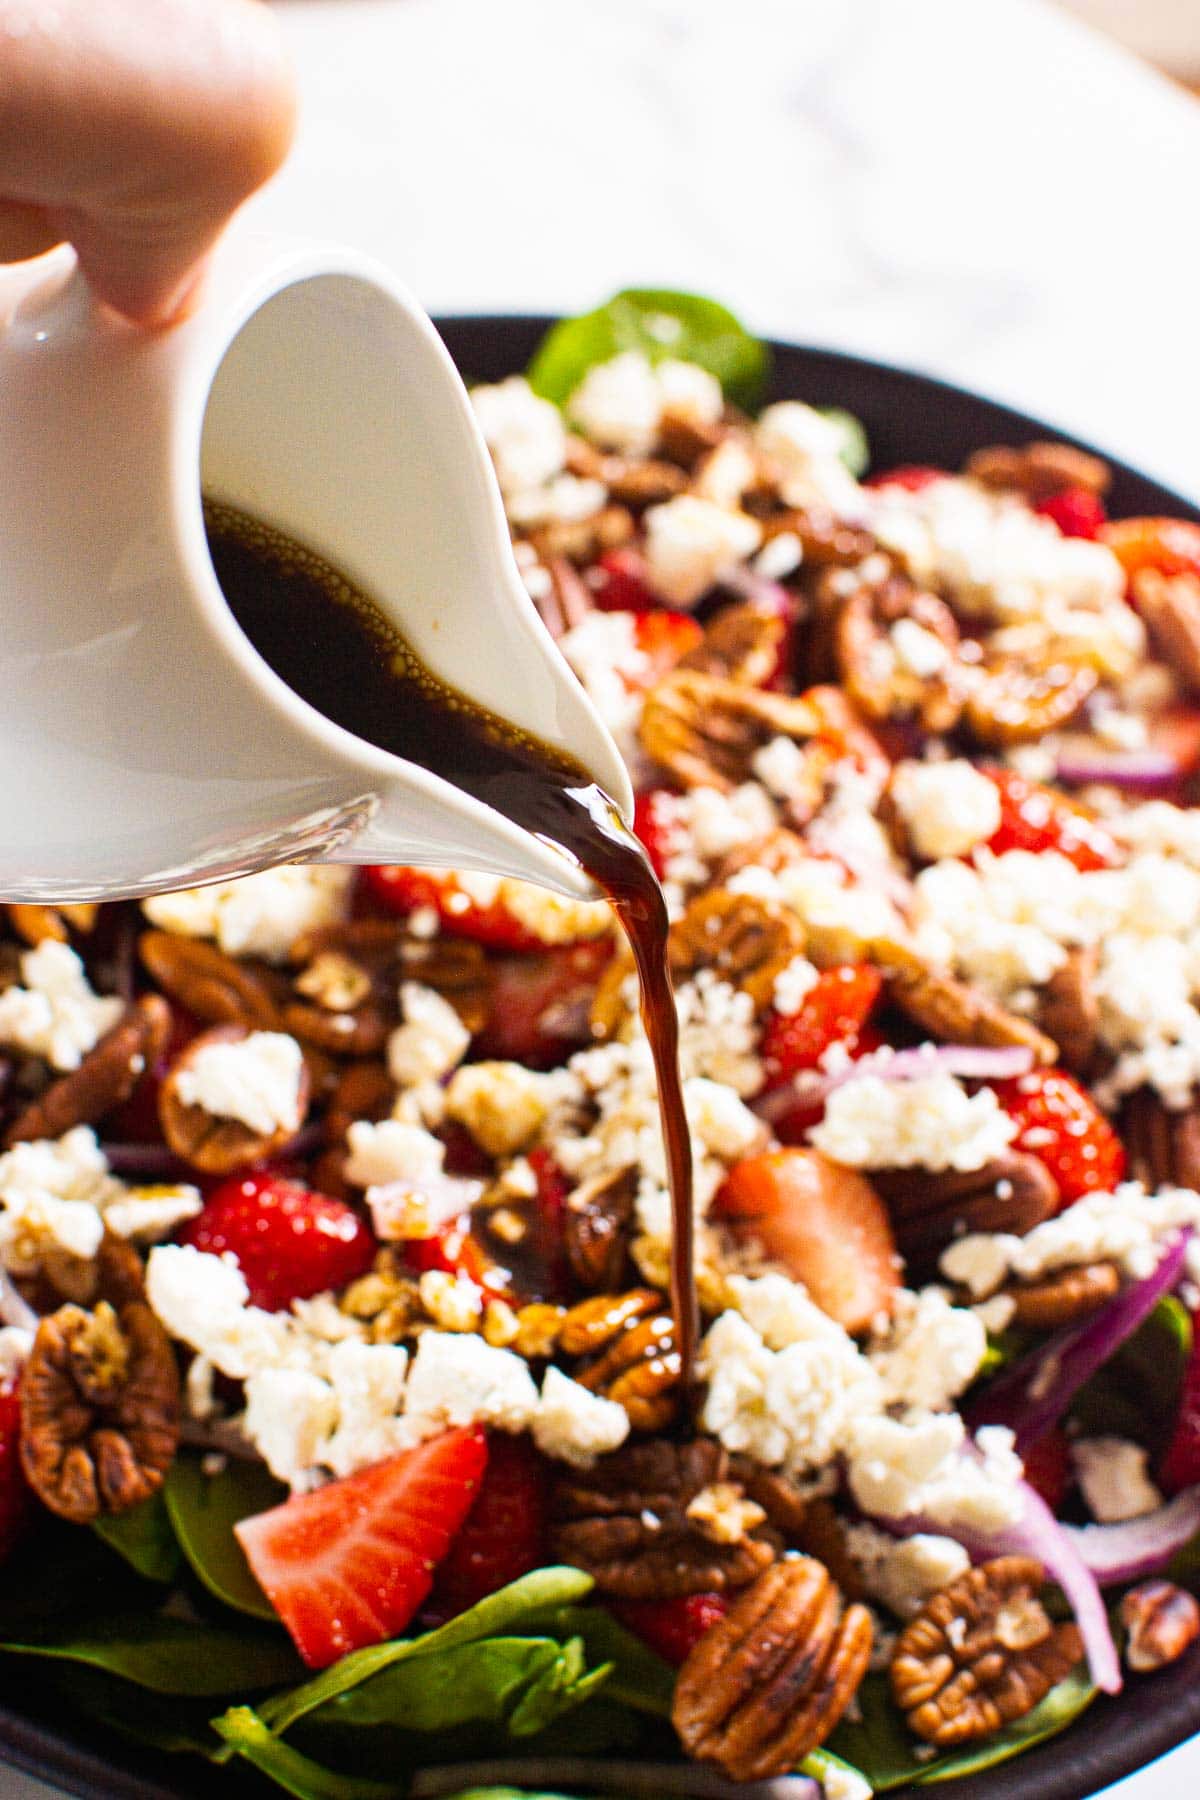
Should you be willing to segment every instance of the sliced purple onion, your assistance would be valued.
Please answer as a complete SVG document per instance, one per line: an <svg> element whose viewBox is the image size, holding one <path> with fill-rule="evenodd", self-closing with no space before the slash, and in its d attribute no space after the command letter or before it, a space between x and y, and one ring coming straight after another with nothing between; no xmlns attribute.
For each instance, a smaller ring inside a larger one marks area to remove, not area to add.
<svg viewBox="0 0 1200 1800"><path fill-rule="evenodd" d="M1183 1490L1171 1500L1148 1514L1123 1522L1079 1527L1063 1526L1063 1530L1084 1563L1102 1587L1123 1584L1160 1573L1200 1531L1200 1484Z"/></svg>
<svg viewBox="0 0 1200 1800"><path fill-rule="evenodd" d="M1142 1323L1160 1299L1176 1287L1183 1276L1189 1231L1169 1239L1153 1274L1126 1287L1085 1323L1059 1332L994 1380L966 1413L972 1431L983 1425L1002 1425L1014 1430L1017 1452L1022 1455L1059 1421L1080 1389Z"/></svg>
<svg viewBox="0 0 1200 1800"><path fill-rule="evenodd" d="M485 1185L481 1180L434 1173L412 1180L402 1180L370 1187L367 1191L367 1201L376 1235L384 1242L413 1236L413 1232L405 1228L417 1205L421 1209L423 1228L419 1236L431 1235L469 1210L482 1196Z"/></svg>
<svg viewBox="0 0 1200 1800"><path fill-rule="evenodd" d="M1060 752L1055 763L1056 778L1066 786L1109 785L1138 794L1159 793L1174 787L1186 772L1177 759L1161 749L1153 748L1123 751L1083 744L1076 748L1069 748Z"/></svg>
<svg viewBox="0 0 1200 1800"><path fill-rule="evenodd" d="M790 1082L763 1095L752 1103L755 1111L770 1123L798 1105L818 1105L845 1083L873 1076L886 1081L914 1080L939 1072L970 1079L997 1080L1014 1078L1029 1072L1033 1065L1033 1051L1022 1046L992 1048L966 1045L924 1045L898 1050L886 1047L849 1062L837 1071L802 1070Z"/></svg>

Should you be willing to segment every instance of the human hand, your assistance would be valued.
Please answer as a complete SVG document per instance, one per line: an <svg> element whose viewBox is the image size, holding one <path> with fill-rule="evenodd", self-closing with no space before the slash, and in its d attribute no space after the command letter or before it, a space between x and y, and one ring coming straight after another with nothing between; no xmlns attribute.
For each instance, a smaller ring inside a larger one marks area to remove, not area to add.
<svg viewBox="0 0 1200 1800"><path fill-rule="evenodd" d="M296 112L293 81L276 22L257 0L0 0L0 262L24 260L69 240L97 297L140 325L165 325L185 313L208 254L235 209L280 167L290 145Z"/></svg>

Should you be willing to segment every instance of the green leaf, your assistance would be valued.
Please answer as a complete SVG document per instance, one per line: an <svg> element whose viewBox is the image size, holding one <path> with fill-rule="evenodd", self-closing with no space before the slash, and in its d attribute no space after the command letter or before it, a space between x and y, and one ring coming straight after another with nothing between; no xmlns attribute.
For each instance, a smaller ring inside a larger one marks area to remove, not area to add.
<svg viewBox="0 0 1200 1800"><path fill-rule="evenodd" d="M164 1752L198 1754L211 1757L220 1749L209 1723L213 1700L158 1695L85 1665L62 1665L53 1673L52 1688L68 1708L135 1743Z"/></svg>
<svg viewBox="0 0 1200 1800"><path fill-rule="evenodd" d="M1071 1407L1071 1416L1087 1434L1126 1436L1145 1445L1154 1453L1165 1448L1178 1408L1184 1374L1191 1352L1193 1335L1190 1314L1174 1295L1161 1298L1143 1324L1082 1389Z"/></svg>
<svg viewBox="0 0 1200 1800"><path fill-rule="evenodd" d="M341 1774L319 1763L278 1739L251 1707L238 1706L212 1721L213 1728L232 1750L299 1800L400 1800L408 1785L404 1778L386 1782Z"/></svg>
<svg viewBox="0 0 1200 1800"><path fill-rule="evenodd" d="M139 1505L118 1515L102 1515L94 1523L92 1529L100 1539L119 1554L140 1575L150 1581L166 1584L173 1580L179 1567L180 1552L162 1494L157 1492Z"/></svg>
<svg viewBox="0 0 1200 1800"><path fill-rule="evenodd" d="M166 1480L164 1492L166 1511L185 1559L204 1587L226 1606L252 1617L278 1624L278 1615L253 1575L233 1531L239 1520L271 1508L286 1498L286 1489L258 1464L231 1460L220 1474L205 1475L200 1457L184 1454L176 1458Z"/></svg>
<svg viewBox="0 0 1200 1800"><path fill-rule="evenodd" d="M863 1772L826 1748L811 1751L799 1766L799 1772L810 1776L822 1784L824 1790L832 1775L835 1792L840 1777L843 1789L856 1778L858 1782L866 1782Z"/></svg>
<svg viewBox="0 0 1200 1800"><path fill-rule="evenodd" d="M1082 1664L1023 1719L975 1746L922 1761L917 1753L920 1747L909 1734L883 1675L869 1675L860 1687L857 1698L860 1716L853 1721L843 1720L830 1741L832 1751L859 1772L880 1793L908 1784L932 1783L994 1767L1067 1728L1095 1698L1097 1691Z"/></svg>
<svg viewBox="0 0 1200 1800"><path fill-rule="evenodd" d="M579 1600L592 1589L592 1579L577 1569L557 1566L531 1572L435 1630L413 1639L398 1639L351 1653L308 1682L264 1704L261 1715L278 1734L316 1709L394 1665L415 1656L424 1656L500 1634L540 1609Z"/></svg>
<svg viewBox="0 0 1200 1800"><path fill-rule="evenodd" d="M575 1635L582 1640L590 1664L606 1663L612 1666L604 1691L607 1700L618 1700L635 1709L664 1719L669 1718L677 1673L640 1640L622 1626L605 1607L564 1606L533 1615L523 1622L525 1631L544 1631L562 1641Z"/></svg>
<svg viewBox="0 0 1200 1800"><path fill-rule="evenodd" d="M733 314L712 299L669 290L631 289L622 291L594 311L558 322L541 341L526 374L536 393L562 406L592 367L628 350L641 351L653 363L670 358L697 363L718 378L728 399L747 408L756 404L770 371L768 347L748 333Z"/></svg>
<svg viewBox="0 0 1200 1800"><path fill-rule="evenodd" d="M839 456L851 474L858 478L865 474L870 464L870 450L866 429L856 416L841 408L835 407L824 407L818 409L830 424L838 429L841 440L838 449Z"/></svg>
<svg viewBox="0 0 1200 1800"><path fill-rule="evenodd" d="M302 1667L290 1644L277 1634L192 1623L168 1616L130 1613L97 1618L71 1626L62 1623L17 1640L0 1641L0 1651L6 1655L87 1664L157 1693L211 1697L260 1690L294 1680Z"/></svg>

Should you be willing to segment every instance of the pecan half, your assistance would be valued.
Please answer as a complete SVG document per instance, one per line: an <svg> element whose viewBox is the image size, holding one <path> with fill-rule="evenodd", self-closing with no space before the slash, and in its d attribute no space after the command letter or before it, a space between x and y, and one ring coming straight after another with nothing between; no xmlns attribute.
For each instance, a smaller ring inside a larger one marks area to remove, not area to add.
<svg viewBox="0 0 1200 1800"><path fill-rule="evenodd" d="M204 940L187 938L163 931L143 932L138 943L140 958L158 986L205 1024L233 1023L260 1029L278 1029L278 1002L285 996L286 988L270 971L234 959Z"/></svg>
<svg viewBox="0 0 1200 1800"><path fill-rule="evenodd" d="M1027 1556L1003 1556L973 1568L935 1595L900 1635L889 1671L892 1693L914 1734L944 1750L989 1735L1027 1715L1084 1655L1081 1635L1075 1623L1053 1623L1037 1596L1045 1577L1041 1564Z"/></svg>
<svg viewBox="0 0 1200 1800"><path fill-rule="evenodd" d="M632 458L603 452L583 438L573 436L568 439L565 465L569 473L584 479L597 480L606 486L612 500L636 511L667 500L683 491L687 484L687 477L676 463L652 458Z"/></svg>
<svg viewBox="0 0 1200 1800"><path fill-rule="evenodd" d="M806 947L803 926L792 910L776 902L711 888L690 901L681 917L670 926L668 953L673 978L680 983L704 968L749 995L758 1009L771 1003L776 978Z"/></svg>
<svg viewBox="0 0 1200 1800"><path fill-rule="evenodd" d="M705 786L728 792L749 778L757 751L778 736L802 743L817 736L821 722L817 711L807 699L750 688L718 676L680 669L652 687L646 697L639 732L647 753L686 787Z"/></svg>
<svg viewBox="0 0 1200 1800"><path fill-rule="evenodd" d="M751 1534L733 1543L714 1543L687 1512L701 1492L729 1478L729 1459L719 1444L707 1438L680 1445L661 1438L625 1446L584 1472L564 1473L554 1489L554 1555L593 1574L600 1592L627 1598L665 1598L708 1591L725 1591L743 1586L774 1559L772 1543Z"/></svg>
<svg viewBox="0 0 1200 1800"><path fill-rule="evenodd" d="M1193 693L1200 693L1200 579L1190 572L1167 577L1152 569L1146 569L1135 575L1132 585L1137 608L1146 625L1152 644L1162 658Z"/></svg>
<svg viewBox="0 0 1200 1800"><path fill-rule="evenodd" d="M1130 1176L1152 1189L1162 1186L1200 1187L1200 1100L1181 1110L1168 1109L1154 1089L1142 1088L1129 1095L1124 1101L1119 1120L1120 1132L1126 1148Z"/></svg>
<svg viewBox="0 0 1200 1800"><path fill-rule="evenodd" d="M568 1265L577 1283L586 1290L614 1292L620 1287L627 1265L638 1177L635 1167L597 1176L574 1189L567 1197L563 1221L563 1238Z"/></svg>
<svg viewBox="0 0 1200 1800"><path fill-rule="evenodd" d="M1061 442L1035 441L1022 447L992 446L976 451L969 457L963 471L966 476L992 489L1019 493L1034 506L1069 487L1082 488L1095 495L1104 495L1111 483L1111 473L1106 463L1093 455Z"/></svg>
<svg viewBox="0 0 1200 1800"><path fill-rule="evenodd" d="M1038 1063L1053 1064L1058 1058L1058 1046L1030 1022L1008 1010L971 985L929 966L890 971L888 979L888 995L896 1006L934 1038L944 1042L994 1047L1018 1046L1030 1049Z"/></svg>
<svg viewBox="0 0 1200 1800"><path fill-rule="evenodd" d="M688 1756L716 1764L735 1781L766 1779L787 1772L828 1737L852 1701L869 1663L872 1641L871 1617L864 1606L854 1604L842 1613L838 1592L828 1572L817 1560L807 1557L775 1563L738 1597L728 1612L694 1645L677 1678L671 1719Z"/></svg>
<svg viewBox="0 0 1200 1800"><path fill-rule="evenodd" d="M721 609L706 623L703 641L681 659L677 667L755 687L768 681L777 669L789 626L782 613L756 601L748 600Z"/></svg>
<svg viewBox="0 0 1200 1800"><path fill-rule="evenodd" d="M94 929L98 910L95 903L63 903L53 906L25 903L8 903L5 909L9 922L18 936L32 946L47 940L68 942L70 928L85 935Z"/></svg>
<svg viewBox="0 0 1200 1800"><path fill-rule="evenodd" d="M901 1253L914 1271L932 1269L943 1250L963 1232L991 1234L1000 1231L1022 1236L1057 1212L1060 1198L1056 1182L1038 1157L1018 1152L1008 1152L976 1171L902 1169L873 1171L870 1180L887 1205Z"/></svg>
<svg viewBox="0 0 1200 1800"><path fill-rule="evenodd" d="M154 1065L165 1051L171 1028L170 1011L160 995L148 995L135 1002L117 1024L101 1037L79 1066L51 1083L21 1111L4 1136L5 1147L24 1140L57 1138L79 1124L92 1125L129 1097L144 1071Z"/></svg>
<svg viewBox="0 0 1200 1800"><path fill-rule="evenodd" d="M297 1038L302 1044L334 1057L370 1058L384 1049L394 1018L379 1005L371 1002L360 1004L354 1011L328 1008L292 1001L282 1005L277 1028Z"/></svg>
<svg viewBox="0 0 1200 1800"><path fill-rule="evenodd" d="M1200 1606L1193 1595L1166 1580L1154 1579L1140 1583L1125 1594L1120 1605L1120 1618L1127 1632L1124 1654L1127 1667L1135 1673L1151 1673L1177 1661L1200 1636Z"/></svg>
<svg viewBox="0 0 1200 1800"><path fill-rule="evenodd" d="M400 946L400 970L402 977L436 990L457 1012L465 1028L474 1035L483 1030L490 1017L493 976L482 945L467 940L439 937L429 940L405 939Z"/></svg>
<svg viewBox="0 0 1200 1800"><path fill-rule="evenodd" d="M933 734L952 730L961 716L967 687L958 661L959 633L953 613L944 601L915 587L904 577L892 575L879 584L864 581L844 601L833 623L832 637L835 665L850 697L871 720L916 718L924 730ZM940 662L921 672L905 663L899 631L893 638L892 631L906 622L923 633L935 662L940 651Z"/></svg>
<svg viewBox="0 0 1200 1800"><path fill-rule="evenodd" d="M844 568L859 564L876 550L876 540L870 531L840 519L832 512L809 508L776 512L763 521L764 542L785 533L797 538L801 546L803 568L819 570Z"/></svg>
<svg viewBox="0 0 1200 1800"><path fill-rule="evenodd" d="M1019 1327L1043 1331L1053 1330L1082 1321L1115 1296L1121 1286L1119 1270L1113 1263L1099 1262L1065 1269L1037 1282L1016 1284L1003 1290L1015 1303L1011 1321Z"/></svg>
<svg viewBox="0 0 1200 1800"><path fill-rule="evenodd" d="M1059 1060L1074 1073L1086 1077L1092 1068L1097 1051L1100 1007L1093 987L1100 954L1094 946L1070 950L1064 962L1041 991L1037 1013L1038 1026L1058 1045Z"/></svg>
<svg viewBox="0 0 1200 1800"><path fill-rule="evenodd" d="M547 564L555 558L562 557L581 565L593 561L602 553L627 543L635 535L636 525L633 515L627 507L610 503L585 519L576 520L552 520L528 531L527 538L534 548L539 560Z"/></svg>
<svg viewBox="0 0 1200 1800"><path fill-rule="evenodd" d="M1011 650L988 653L978 679L973 683L966 702L965 720L974 737L985 745L1002 747L1036 741L1074 719L1099 683L1099 673L1082 658L1087 652L1051 645L1023 656Z"/></svg>
<svg viewBox="0 0 1200 1800"><path fill-rule="evenodd" d="M103 1512L122 1513L158 1490L174 1455L179 1433L180 1383L170 1339L148 1306L141 1301L124 1305L119 1313L102 1301L93 1314L69 1304L41 1321L20 1384L22 1468L32 1489L49 1509L75 1523L88 1523Z"/></svg>
<svg viewBox="0 0 1200 1800"><path fill-rule="evenodd" d="M171 1068L161 1086L158 1104L159 1118L165 1140L172 1151L194 1167L210 1174L227 1174L272 1154L293 1137L309 1106L310 1082L307 1064L302 1065L298 1101L298 1121L265 1135L236 1118L215 1116L200 1105L185 1103L178 1094L178 1076L209 1045L224 1042L237 1042L249 1035L245 1026L225 1025L211 1028L190 1041Z"/></svg>

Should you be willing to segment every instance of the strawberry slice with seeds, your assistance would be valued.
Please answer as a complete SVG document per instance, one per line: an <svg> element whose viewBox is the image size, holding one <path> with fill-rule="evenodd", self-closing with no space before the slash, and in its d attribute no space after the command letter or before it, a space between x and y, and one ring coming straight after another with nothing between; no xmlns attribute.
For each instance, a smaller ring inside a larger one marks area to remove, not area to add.
<svg viewBox="0 0 1200 1800"><path fill-rule="evenodd" d="M627 547L604 551L586 577L596 608L600 611L642 613L651 610L656 604L656 599L648 578L645 558L639 550Z"/></svg>
<svg viewBox="0 0 1200 1800"><path fill-rule="evenodd" d="M1025 1075L993 1084L998 1101L1018 1127L1012 1148L1038 1157L1058 1183L1063 1208L1091 1192L1108 1192L1125 1176L1126 1156L1120 1138L1084 1088L1060 1068L1034 1070Z"/></svg>
<svg viewBox="0 0 1200 1800"><path fill-rule="evenodd" d="M728 1613L729 1601L718 1592L705 1592L659 1600L612 1602L610 1608L617 1620L672 1666L680 1667L700 1638Z"/></svg>
<svg viewBox="0 0 1200 1800"><path fill-rule="evenodd" d="M1041 515L1050 518L1064 536L1093 540L1099 536L1101 527L1107 523L1107 512L1101 498L1089 489L1076 486L1068 486L1051 495L1033 509Z"/></svg>
<svg viewBox="0 0 1200 1800"><path fill-rule="evenodd" d="M997 855L1016 849L1036 853L1056 851L1085 873L1120 866L1125 859L1119 844L1109 831L1087 811L1057 791L1030 780L1012 769L989 767L981 770L994 784L1000 796L1001 822L986 847Z"/></svg>
<svg viewBox="0 0 1200 1800"><path fill-rule="evenodd" d="M852 1055L857 1049L862 1031L881 993L883 982L879 970L868 964L843 964L821 971L793 1014L771 1011L766 1021L760 1047L769 1089L780 1085L801 1071L815 1069L832 1046L841 1045Z"/></svg>
<svg viewBox="0 0 1200 1800"><path fill-rule="evenodd" d="M599 976L613 954L613 939L606 937L576 945L540 951L537 955L499 956L490 961L491 983L489 1022L474 1046L479 1056L520 1062L532 1067L553 1066L590 1039L588 1011Z"/></svg>
<svg viewBox="0 0 1200 1800"><path fill-rule="evenodd" d="M686 848L687 833L680 816L681 798L667 789L653 788L638 794L635 800L633 829L646 851L656 876L664 880L669 860Z"/></svg>
<svg viewBox="0 0 1200 1800"><path fill-rule="evenodd" d="M292 1301L344 1286L367 1272L378 1248L368 1224L351 1206L269 1169L223 1181L210 1192L202 1212L183 1226L178 1240L202 1252L234 1258L248 1283L251 1303L268 1310L284 1310Z"/></svg>
<svg viewBox="0 0 1200 1800"><path fill-rule="evenodd" d="M477 1497L489 1454L483 1431L473 1427L450 1431L396 1456L239 1522L234 1530L254 1574L280 1616L306 1665L323 1668L349 1652L400 1634L431 1590L434 1576Z"/></svg>
<svg viewBox="0 0 1200 1800"><path fill-rule="evenodd" d="M451 1617L545 1563L548 1495L546 1463L529 1438L489 1433L487 1463L477 1497L439 1569L432 1605L439 1616Z"/></svg>
<svg viewBox="0 0 1200 1800"><path fill-rule="evenodd" d="M20 1455L20 1405L18 1385L14 1382L0 1389L0 1562L6 1560L16 1547L32 1517L32 1495L24 1476Z"/></svg>
<svg viewBox="0 0 1200 1800"><path fill-rule="evenodd" d="M405 915L431 907L447 935L469 938L484 945L506 950L527 950L540 948L540 940L514 916L503 900L503 886L486 878L461 878L457 873L396 865L382 865L365 868L362 877L373 898L389 911Z"/></svg>

